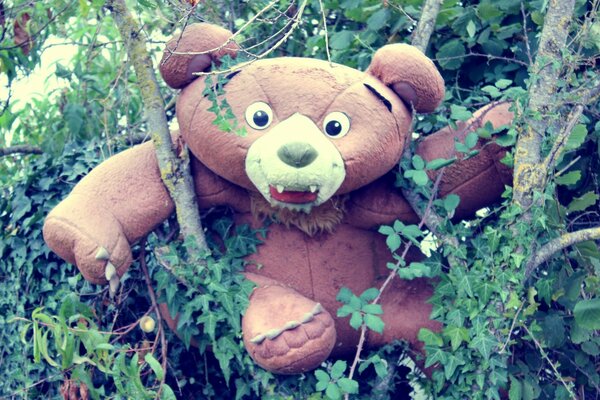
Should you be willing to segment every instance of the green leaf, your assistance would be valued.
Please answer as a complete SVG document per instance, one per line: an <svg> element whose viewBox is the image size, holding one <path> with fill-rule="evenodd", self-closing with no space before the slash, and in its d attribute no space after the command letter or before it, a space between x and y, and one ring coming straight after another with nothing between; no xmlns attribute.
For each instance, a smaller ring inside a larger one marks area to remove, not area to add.
<svg viewBox="0 0 600 400"><path fill-rule="evenodd" d="M387 8L383 7L370 16L367 22L367 26L369 30L376 31L384 27L389 17L389 13Z"/></svg>
<svg viewBox="0 0 600 400"><path fill-rule="evenodd" d="M577 324L584 328L591 329L595 330L600 329L600 298L595 298L588 300L583 300L577 303L574 308L573 311Z"/></svg>
<svg viewBox="0 0 600 400"><path fill-rule="evenodd" d="M359 387L359 385L357 381L347 378L340 378L337 383L338 383L339 388L345 393L351 394L355 394L358 393Z"/></svg>
<svg viewBox="0 0 600 400"><path fill-rule="evenodd" d="M465 121L472 117L472 114L466 107L452 104L450 107L451 111L451 116L449 117L453 120L456 120Z"/></svg>
<svg viewBox="0 0 600 400"><path fill-rule="evenodd" d="M414 155L412 158L412 163L413 167L417 170L421 170L424 169L425 165L423 158L418 155Z"/></svg>
<svg viewBox="0 0 600 400"><path fill-rule="evenodd" d="M454 157L450 159L446 159L440 158L429 161L426 165L426 169L431 170L437 170L452 164L456 161L456 157Z"/></svg>
<svg viewBox="0 0 600 400"><path fill-rule="evenodd" d="M426 346L442 346L443 344L443 340L440 335L426 328L421 328L419 331L418 335L418 339L423 342Z"/></svg>
<svg viewBox="0 0 600 400"><path fill-rule="evenodd" d="M600 350L599 345L592 341L588 341L581 344L581 350L590 355L594 357L600 355Z"/></svg>
<svg viewBox="0 0 600 400"><path fill-rule="evenodd" d="M424 170L416 170L413 175L412 178L416 185L421 186L425 186L428 182L429 180L428 176Z"/></svg>
<svg viewBox="0 0 600 400"><path fill-rule="evenodd" d="M563 319L560 315L554 314L549 314L542 320L541 325L543 329L542 333L545 340L547 346L554 348L558 348L564 343L565 337L565 328Z"/></svg>
<svg viewBox="0 0 600 400"><path fill-rule="evenodd" d="M368 288L370 289L366 289L360 296L360 300L361 299L366 302L369 302L374 300L379 294L379 289L375 288Z"/></svg>
<svg viewBox="0 0 600 400"><path fill-rule="evenodd" d="M478 351L482 355L485 360L489 360L490 356L492 352L497 346L497 342L492 336L487 333L481 332L473 338L469 346L469 347Z"/></svg>
<svg viewBox="0 0 600 400"><path fill-rule="evenodd" d="M569 136L566 142L565 147L566 150L573 150L579 148L584 142L588 132L586 126L582 124L579 124L574 127Z"/></svg>
<svg viewBox="0 0 600 400"><path fill-rule="evenodd" d="M341 360L337 360L334 364L331 369L331 378L335 380L338 379L343 376L344 373L347 367L347 365L346 361Z"/></svg>
<svg viewBox="0 0 600 400"><path fill-rule="evenodd" d="M360 312L357 311L353 313L352 314L350 321L350 325L356 330L358 330L362 324L363 320L362 316Z"/></svg>
<svg viewBox="0 0 600 400"><path fill-rule="evenodd" d="M327 385L326 391L326 395L329 399L333 400L337 400L341 398L341 393L338 386L335 383L331 382Z"/></svg>
<svg viewBox="0 0 600 400"><path fill-rule="evenodd" d="M362 307L362 311L367 314L379 315L384 313L380 304L367 304Z"/></svg>
<svg viewBox="0 0 600 400"><path fill-rule="evenodd" d="M495 84L496 87L500 89L505 89L509 87L513 82L512 80L506 79L499 79Z"/></svg>
<svg viewBox="0 0 600 400"><path fill-rule="evenodd" d="M453 215L455 210L459 204L460 202L460 198L458 195L454 194L449 194L443 199L444 208L449 215Z"/></svg>
<svg viewBox="0 0 600 400"><path fill-rule="evenodd" d="M384 327L385 325L383 321L379 316L370 314L366 314L364 317L365 323L368 328L378 333L383 333Z"/></svg>
<svg viewBox="0 0 600 400"><path fill-rule="evenodd" d="M351 31L341 31L333 34L330 39L329 43L332 49L337 50L343 50L348 48L352 42L354 38L355 32Z"/></svg>
<svg viewBox="0 0 600 400"><path fill-rule="evenodd" d="M164 371L161 365L152 354L153 353L147 353L144 357L145 362L147 363L155 374L158 380L162 380L164 376Z"/></svg>
<svg viewBox="0 0 600 400"><path fill-rule="evenodd" d="M442 68L450 70L454 70L459 68L462 64L466 51L464 46L460 40L456 39L451 40L442 45L436 54L436 58Z"/></svg>
<svg viewBox="0 0 600 400"><path fill-rule="evenodd" d="M463 342L468 342L469 338L469 333L467 329L463 327L454 326L449 326L445 327L442 334L450 340L452 350L455 351L458 349Z"/></svg>
<svg viewBox="0 0 600 400"><path fill-rule="evenodd" d="M339 291L337 297L336 295L336 300L341 302L345 304L349 303L351 298L355 296L354 295L350 289L346 287L342 287Z"/></svg>
<svg viewBox="0 0 600 400"><path fill-rule="evenodd" d="M163 400L177 400L176 396L174 392L170 386L166 384L163 384L162 387L161 395L160 399Z"/></svg>
<svg viewBox="0 0 600 400"><path fill-rule="evenodd" d="M582 211L596 204L596 203L599 198L597 194L592 191L590 191L581 196L576 198L571 201L567 207L567 211L570 212Z"/></svg>
<svg viewBox="0 0 600 400"><path fill-rule="evenodd" d="M465 140L465 145L470 149L474 148L477 144L479 137L475 132L470 132L466 135Z"/></svg>
<svg viewBox="0 0 600 400"><path fill-rule="evenodd" d="M465 361L458 357L452 354L448 354L446 361L444 364L444 374L446 378L446 379L450 379L454 373L457 367L465 364Z"/></svg>
<svg viewBox="0 0 600 400"><path fill-rule="evenodd" d="M396 234L393 234L386 237L386 243L391 252L394 252L399 249L400 245L401 245L401 241L400 237Z"/></svg>
<svg viewBox="0 0 600 400"><path fill-rule="evenodd" d="M319 369L314 372L314 374L318 381L327 383L331 380L329 374L326 372L320 369ZM324 390L325 388L321 389Z"/></svg>
<svg viewBox="0 0 600 400"><path fill-rule="evenodd" d="M555 182L560 185L572 185L578 182L581 178L581 171L577 170L578 171L572 171L555 178Z"/></svg>
<svg viewBox="0 0 600 400"><path fill-rule="evenodd" d="M467 25L466 28L466 30L470 38L473 38L476 32L476 24L472 21L474 20L470 20Z"/></svg>
<svg viewBox="0 0 600 400"><path fill-rule="evenodd" d="M510 381L509 398L509 400L521 400L522 398L522 386L521 382L517 379L511 376Z"/></svg>
<svg viewBox="0 0 600 400"><path fill-rule="evenodd" d="M342 318L347 316L349 315L356 310L347 304L345 304L337 310L337 316Z"/></svg>

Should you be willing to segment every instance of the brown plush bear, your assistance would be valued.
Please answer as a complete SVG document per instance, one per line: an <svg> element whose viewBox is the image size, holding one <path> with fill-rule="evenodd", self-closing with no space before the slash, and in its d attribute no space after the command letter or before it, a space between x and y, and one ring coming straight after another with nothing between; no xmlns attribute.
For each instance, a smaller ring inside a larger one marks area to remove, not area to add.
<svg viewBox="0 0 600 400"><path fill-rule="evenodd" d="M237 45L227 42L232 33L207 23L190 26L168 44L160 69L165 81L174 88L182 88L177 104L177 116L183 139L191 151L191 167L200 208L227 205L234 209L236 221L261 226L265 218L274 220L264 243L248 264L246 276L257 284L242 322L244 344L256 363L275 373L296 373L315 368L330 355L354 351L359 336L345 318L334 317L340 305L335 296L343 286L358 294L371 287L379 287L389 271L385 266L392 256L377 228L398 219L406 223L416 223L419 219L393 184L393 172L411 136L412 110L431 113L443 99L444 83L433 63L415 48L400 43L386 46L376 52L366 73L324 61L304 58L280 58L260 60L229 76L225 96L240 124L245 125L247 137L222 132L213 124L212 101L202 95L206 84L193 73L207 70L225 54L235 55ZM174 204L160 178L153 143L145 143L116 155L99 165L74 188L73 192L50 213L45 222L44 237L49 246L66 261L76 264L85 278L94 283L106 283L105 270L108 261L116 267L118 275L124 274L132 260L130 245L146 235L174 212ZM455 192L462 199L455 215L462 218L497 200L511 177L510 171L498 161L503 154L499 146L486 145L476 157L448 166L440 184L440 196ZM417 334L420 328L439 329L439 324L429 319L431 307L427 302L433 291L427 279L404 281L397 277L381 297L385 327L382 335L370 331L366 342L371 347L402 338L420 349ZM454 157L454 142L489 121L496 126L511 122L507 104L480 110L469 123L458 129L447 128L420 141L417 152L426 160Z"/></svg>

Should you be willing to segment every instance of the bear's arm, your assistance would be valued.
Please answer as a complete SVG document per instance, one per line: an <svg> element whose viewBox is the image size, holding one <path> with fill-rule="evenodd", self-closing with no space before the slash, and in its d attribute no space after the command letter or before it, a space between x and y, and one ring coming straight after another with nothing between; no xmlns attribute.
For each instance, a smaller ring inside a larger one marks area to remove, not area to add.
<svg viewBox="0 0 600 400"><path fill-rule="evenodd" d="M119 275L124 273L132 261L130 245L146 235L169 216L174 210L174 204L161 180L154 148L151 141L124 151L106 160L95 168L75 186L72 192L50 212L45 221L43 230L44 238L49 247L62 258L71 263L76 264L85 278L94 283L106 283L105 268L109 261L115 266Z"/></svg>
<svg viewBox="0 0 600 400"><path fill-rule="evenodd" d="M493 203L499 199L506 185L511 185L512 175L511 169L499 162L505 153L504 149L493 143L479 143L476 148L480 150L479 154L467 160L458 161L445 168L439 187L438 197L443 197L450 193L456 193L461 200L455 214L455 219L469 217L476 211ZM367 229L390 224L396 219L409 224L418 223L420 219L414 212L399 190L394 187L395 173L390 172L377 180L352 193L347 206L347 222L355 226ZM508 111L510 105L506 102L490 107L485 107L475 113L472 119L454 128L447 127L423 139L417 147L416 153L428 161L439 158L451 158L456 156L455 145L456 140L463 142L467 134L483 126L489 121L495 127L510 124L514 115ZM433 171L429 173L431 179L435 180L440 171Z"/></svg>
<svg viewBox="0 0 600 400"><path fill-rule="evenodd" d="M475 148L480 151L477 155L469 159L457 161L445 168L440 182L438 196L443 197L451 193L457 194L460 198L460 202L455 214L455 218L459 219L472 216L476 211L499 200L507 185L512 185L512 172L510 168L500 162L506 153L505 149L492 142L485 142L481 138ZM463 143L467 134L475 131L489 122L496 128L511 124L514 115L509 111L510 103L500 103L486 106L475 112L470 120L458 124L457 128L446 127L435 133L426 137L418 144L416 152L426 161L442 158L447 159L463 157L455 151L455 141ZM428 172L430 177L434 181L441 170Z"/></svg>

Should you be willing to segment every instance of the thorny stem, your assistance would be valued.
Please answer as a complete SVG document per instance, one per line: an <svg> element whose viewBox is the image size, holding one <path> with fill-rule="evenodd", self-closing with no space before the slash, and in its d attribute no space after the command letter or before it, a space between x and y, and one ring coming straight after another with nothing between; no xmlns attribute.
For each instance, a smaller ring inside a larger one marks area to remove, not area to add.
<svg viewBox="0 0 600 400"><path fill-rule="evenodd" d="M364 322L361 326L359 339L356 352L347 378L352 379L357 365L360 360L360 356L363 349L366 338L367 330L366 324ZM428 201L424 214L418 225L420 229L425 225L426 216L433 210L431 208L440 183L444 172L445 167L438 175L434 184L431 197ZM397 268L399 267L399 263L397 263L395 268L389 273L386 279L381 286L378 294L371 304L377 304L381 298L383 292L392 281L397 274ZM407 241L400 257L403 261L404 260L413 244L411 241ZM349 400L349 394L345 394L345 399Z"/></svg>
<svg viewBox="0 0 600 400"><path fill-rule="evenodd" d="M536 339L531 331L530 331L525 324L523 327L532 339L542 356L550 365L555 375L558 379L563 385L569 394L571 399L577 399L576 394L572 390L572 389L565 381L557 369L556 365L552 362L545 351L541 345Z"/></svg>

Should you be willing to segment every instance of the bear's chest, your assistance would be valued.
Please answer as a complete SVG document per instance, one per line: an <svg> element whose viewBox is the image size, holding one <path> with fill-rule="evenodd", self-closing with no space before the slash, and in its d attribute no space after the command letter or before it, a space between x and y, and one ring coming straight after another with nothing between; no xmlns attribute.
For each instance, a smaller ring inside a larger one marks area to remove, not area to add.
<svg viewBox="0 0 600 400"><path fill-rule="evenodd" d="M326 305L333 305L336 295L341 287L348 287L355 293L359 293L375 285L376 280L387 275L386 263L391 260L391 255L385 244L384 236L376 232L355 227L345 223L339 224L332 233L326 233L309 236L296 228L274 223L270 225L264 243L258 247L258 252L246 258L251 263L246 270L278 281L293 288L302 294ZM236 219L238 223L250 223L257 227L257 221L249 214L241 214Z"/></svg>

